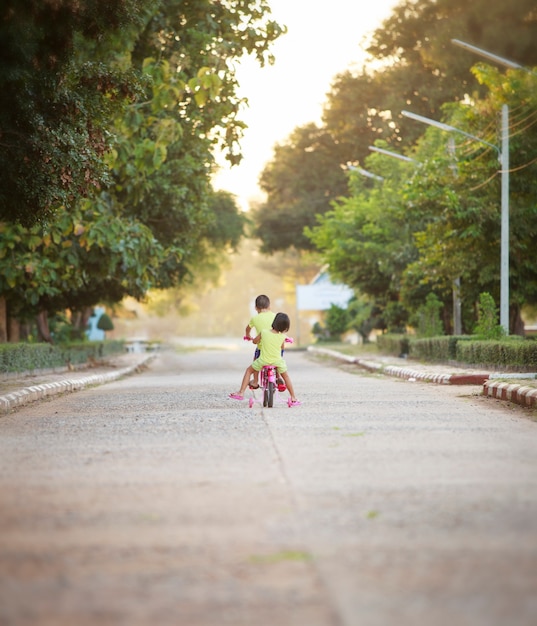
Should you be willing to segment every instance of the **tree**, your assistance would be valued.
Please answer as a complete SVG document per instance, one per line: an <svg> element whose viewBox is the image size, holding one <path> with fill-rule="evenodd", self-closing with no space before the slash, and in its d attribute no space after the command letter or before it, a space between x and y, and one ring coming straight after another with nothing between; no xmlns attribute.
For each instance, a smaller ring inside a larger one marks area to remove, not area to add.
<svg viewBox="0 0 537 626"><path fill-rule="evenodd" d="M320 253L323 262L329 264L330 274L369 298L376 318L376 328L398 329L404 326L408 315L400 304L401 279L404 270L417 256L412 234L423 219L419 214L405 209L401 191L412 171L412 165L373 153L366 162L369 167L383 176L385 181L372 183L353 171L350 176L350 197L337 200L330 211L319 217L317 226L306 230L307 235Z"/></svg>
<svg viewBox="0 0 537 626"><path fill-rule="evenodd" d="M349 316L349 329L354 329L361 337L364 344L369 342L370 335L373 329L383 327L383 323L379 318L381 312L368 297L363 294L357 294L349 301L347 309Z"/></svg>
<svg viewBox="0 0 537 626"><path fill-rule="evenodd" d="M449 315L454 281L460 281L467 330L475 324L475 304L484 289L499 297L500 225L500 181L497 151L487 144L497 145L496 124L501 103L508 102L513 113L511 139L513 175L511 190L511 332L519 332L521 306L534 303L537 265L529 250L535 246L537 238L537 208L535 202L535 164L531 146L537 145L537 120L535 116L535 76L523 71L500 72L483 64L475 69L476 75L490 90L489 95L470 104L452 103L443 108L443 121L466 132L451 144L445 131L428 126L412 154L416 164L403 166L405 175L398 175L394 160L382 155L371 155L366 162L368 168L384 176L383 184L363 182L350 188L351 198L341 201L319 221L320 225L310 232L310 236L335 275L354 288L372 298L387 317L389 306L402 305L409 315L418 313L431 290L443 301L445 329L450 329ZM483 137L488 144L470 138Z"/></svg>
<svg viewBox="0 0 537 626"><path fill-rule="evenodd" d="M97 324L97 328L106 332L114 330L114 325L112 320L107 313L102 313L98 320Z"/></svg>
<svg viewBox="0 0 537 626"><path fill-rule="evenodd" d="M276 146L274 159L265 168L260 179L260 186L267 194L267 201L256 209L253 217L255 224L254 235L262 241L261 251L269 254L292 247L298 250L312 249L310 241L303 233L305 227L315 225L316 215L321 215L329 209L331 201L346 191L346 179L336 155L335 145L329 134L312 124L304 127L296 129L287 143Z"/></svg>
<svg viewBox="0 0 537 626"><path fill-rule="evenodd" d="M371 36L367 50L373 59L381 64L381 73L389 96L382 106L375 106L378 116L383 117L388 110L398 129L399 143L410 145L416 138L416 132L411 123L400 116L401 109L407 109L437 119L443 103L463 100L466 94L482 96L487 92L473 77L470 71L476 59L450 42L452 38L463 40L524 64L537 64L537 19L534 0L514 0L507 5L503 3L491 3L486 0L475 0L471 2L464 0L402 0L383 23Z"/></svg>
<svg viewBox="0 0 537 626"><path fill-rule="evenodd" d="M97 42L124 25L136 23L140 19L139 3L135 0L112 0L104 4L93 2L22 0L5 0L0 11L0 167L2 174L0 181L0 219L21 221L28 226L37 220L50 219L59 206L69 208L101 187L107 181L107 172L102 157L108 147L107 126L112 111L136 93L138 84L132 72L114 70L99 63L87 62L77 66L74 62L76 38L86 38Z"/></svg>
<svg viewBox="0 0 537 626"><path fill-rule="evenodd" d="M484 290L499 300L499 282L501 221L500 212L500 175L496 151L481 143L464 138L458 139L451 155L441 145L447 141L446 133L429 127L416 152L416 158L424 164L417 173L409 190L409 197L417 209L432 216L425 229L415 234L419 255L418 260L407 268L403 282L403 299L412 309L420 300L421 282L446 290L455 278L460 278L462 299L469 314L468 327L475 321L475 304ZM533 256L527 252L535 246L537 238L537 217L535 176L537 172L533 154L537 139L537 120L535 116L535 77L525 71L510 71L505 74L484 64L475 68L476 75L491 91L487 97L476 100L472 106L456 104L445 107L445 121L456 127L499 146L499 139L496 133L498 116L502 103L508 103L512 112L510 133L511 173L510 180L510 331L519 334L523 333L522 306L535 304L537 269ZM436 144L436 154L430 151ZM455 176L451 170L455 166Z"/></svg>
<svg viewBox="0 0 537 626"><path fill-rule="evenodd" d="M321 132L330 135L334 149L332 153L333 163L345 164L349 161L364 163L369 152L368 147L380 139L386 141L391 149L403 152L411 148L423 132L416 123L401 116L401 110L406 109L437 119L441 118L442 104L486 95L486 87L474 79L470 70L476 59L450 42L453 37L465 40L527 65L537 64L537 19L534 0L515 0L508 4L476 0L470 3L462 0L404 0L394 8L390 17L372 34L367 48L371 59L357 72L346 71L334 78L324 109ZM288 207L309 203L310 213L299 213L296 220L291 223L284 239L279 232L277 220L261 223L261 213L255 218L266 242L272 235L283 244L301 240L304 226L312 224L313 216L326 199L323 194L333 176L331 169L318 171L317 194L306 197L302 190L280 176L281 184L276 191L279 196L286 194ZM276 150L273 162L267 167L276 171L284 167L286 159ZM273 188L267 187L267 206L273 205ZM305 173L295 168L295 178L301 179Z"/></svg>
<svg viewBox="0 0 537 626"><path fill-rule="evenodd" d="M274 61L269 46L285 31L270 16L270 7L267 0L232 0L226 3L207 0L196 0L186 3L182 0L162 0L153 4L154 9L142 32L137 37L132 50L132 64L140 69L148 59L168 61L176 78L185 88L175 107L170 106L163 113L174 115L184 129L203 143L206 132L212 145L216 143L227 150L227 158L232 163L238 163L241 159L238 143L245 125L239 119L240 108L243 102L238 96L234 62L245 54L254 56L261 66Z"/></svg>
<svg viewBox="0 0 537 626"><path fill-rule="evenodd" d="M415 326L419 337L435 337L443 335L443 325L439 315L442 308L442 303L438 297L433 293L429 293L426 298L424 304L419 307L416 316Z"/></svg>
<svg viewBox="0 0 537 626"><path fill-rule="evenodd" d="M233 163L240 161L239 140L244 127L239 117L242 101L238 95L233 61L245 54L254 54L261 65L272 62L270 43L284 31L270 18L270 11L266 1L232 2L229 6L204 0L187 3L176 1L157 2L143 30L133 39L131 59L134 67L150 79L144 98L128 107L127 115L117 120L118 144L110 162L115 183L106 193L117 211L137 219L150 228L159 243L168 250L165 263L160 266L156 288L177 287L204 263L213 264L219 253L236 245L243 232L245 221L234 201L213 194L211 180L215 145L227 152L227 158ZM226 230L214 226L223 226L218 213L224 206L227 212Z"/></svg>
<svg viewBox="0 0 537 626"><path fill-rule="evenodd" d="M478 306L478 318L477 323L474 328L474 334L488 340L498 340L505 334L505 330L499 323L498 309L492 297L489 293L485 292L480 294Z"/></svg>
<svg viewBox="0 0 537 626"><path fill-rule="evenodd" d="M15 223L0 224L0 291L7 304L7 312L10 317L23 321L37 318L41 339L51 341L46 318L66 309L83 313L88 308L101 301L116 302L128 294L140 298L156 279L156 269L163 260L164 253L148 229L141 224L111 215L104 207L86 206L85 210L71 214L63 211L51 225L35 224L29 228Z"/></svg>
<svg viewBox="0 0 537 626"><path fill-rule="evenodd" d="M87 168L79 171L88 187L77 189L69 159L77 157L81 162L92 158L68 137L73 128L62 127L62 138L74 151L53 165L54 171L61 169L69 203L52 179L47 202L38 209L48 217L35 224L3 223L4 232L10 234L0 246L0 264L7 268L0 286L0 297L6 298L11 316L40 315L42 336L47 338L46 315L65 308L78 312L99 302L116 303L127 294L141 299L149 288L179 286L206 264L214 269L225 252L237 245L246 224L233 198L213 192L210 181L215 145L226 148L231 162L239 161L238 143L244 124L238 119L242 102L237 93L233 61L244 54L254 54L261 64L272 61L268 47L283 30L269 18L270 10L265 0L218 3L202 0L187 3L176 0L113 3L100 14L106 20L110 9L131 6L137 19L125 20L111 36L105 28L80 28L77 20L87 7L61 0L50 6L66 10L65 51L64 63L52 67L48 81L78 101L80 115L70 111L81 135L84 124L99 131L103 139L92 163L104 176L95 178ZM37 13L30 13L29 21L36 29L38 20L52 57L56 41L47 21L56 15L35 5ZM29 203L32 197L27 177L18 181ZM32 166L46 170L48 146L42 150L46 157ZM9 19L6 28L16 31L19 22ZM87 89L87 100L80 95L80 85ZM28 31L22 29L23 44L32 47L24 38ZM24 162L31 156L27 152L19 158ZM53 92L44 91L43 100ZM125 78L136 76L131 84Z"/></svg>

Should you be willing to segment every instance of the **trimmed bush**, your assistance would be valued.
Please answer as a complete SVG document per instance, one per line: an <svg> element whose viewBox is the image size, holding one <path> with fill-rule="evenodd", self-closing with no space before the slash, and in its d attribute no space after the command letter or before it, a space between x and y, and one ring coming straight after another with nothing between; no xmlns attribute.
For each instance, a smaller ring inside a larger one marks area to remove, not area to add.
<svg viewBox="0 0 537 626"><path fill-rule="evenodd" d="M97 324L97 328L106 332L114 330L114 325L110 316L105 313L103 313L98 320Z"/></svg>
<svg viewBox="0 0 537 626"><path fill-rule="evenodd" d="M384 334L378 336L376 341L378 349L385 354L392 354L398 356L402 354L409 354L410 348L410 339L409 335L403 334Z"/></svg>
<svg viewBox="0 0 537 626"><path fill-rule="evenodd" d="M526 341L521 338L510 338L499 341L474 341L462 342L457 345L457 360L471 365L487 365L496 367L500 369L516 368L522 371L537 371L537 341Z"/></svg>
<svg viewBox="0 0 537 626"><path fill-rule="evenodd" d="M452 361L457 359L457 346L459 341L471 341L471 336L436 336L438 337L417 339L413 338L410 341L410 357L430 361L438 361L443 362Z"/></svg>
<svg viewBox="0 0 537 626"><path fill-rule="evenodd" d="M377 343L378 349L385 354L390 354L396 356L407 354L413 359L431 362L454 362L464 365L493 367L499 369L516 369L520 371L537 371L537 341L516 336L505 337L500 340L480 340L472 336L442 336L430 338L418 338L408 335L387 334L377 337Z"/></svg>
<svg viewBox="0 0 537 626"><path fill-rule="evenodd" d="M69 365L80 365L86 363L91 359L97 360L114 354L123 353L125 350L123 341L104 341L102 342L81 342L58 345L52 345L45 343L36 343L0 344L0 373L11 373L67 367Z"/></svg>

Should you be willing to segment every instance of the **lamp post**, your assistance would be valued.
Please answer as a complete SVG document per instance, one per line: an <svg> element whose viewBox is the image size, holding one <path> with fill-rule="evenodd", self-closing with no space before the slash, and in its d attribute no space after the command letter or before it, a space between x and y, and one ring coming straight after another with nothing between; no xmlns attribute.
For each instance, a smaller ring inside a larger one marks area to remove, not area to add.
<svg viewBox="0 0 537 626"><path fill-rule="evenodd" d="M385 177L380 176L368 171L363 168L349 164L348 163L347 168L352 171L356 171L362 175L366 177L381 181L383 181Z"/></svg>
<svg viewBox="0 0 537 626"><path fill-rule="evenodd" d="M455 132L487 145L497 151L501 169L501 248L500 271L500 324L508 336L509 332L509 135L508 131L509 119L507 105L502 105L501 148L482 139L450 125L407 111L402 111L402 115L435 127L447 132Z"/></svg>
<svg viewBox="0 0 537 626"><path fill-rule="evenodd" d="M460 47L475 53L489 60L504 66L510 69L522 69L526 70L527 68L513 61L509 60L465 42L457 39L451 39L452 43Z"/></svg>
<svg viewBox="0 0 537 626"><path fill-rule="evenodd" d="M509 333L509 136L508 132L509 114L508 106L504 104L502 108L501 143L502 143L501 156L502 195L501 240L501 278L500 313L501 324ZM457 39L451 39L452 43L464 49L472 52L488 60L501 65L509 69L521 69L530 72L528 68L513 61Z"/></svg>
<svg viewBox="0 0 537 626"><path fill-rule="evenodd" d="M410 157L396 153L396 152L389 151L385 149L379 148L375 146L368 146L369 150L373 151L402 160L408 162L415 162L415 160Z"/></svg>

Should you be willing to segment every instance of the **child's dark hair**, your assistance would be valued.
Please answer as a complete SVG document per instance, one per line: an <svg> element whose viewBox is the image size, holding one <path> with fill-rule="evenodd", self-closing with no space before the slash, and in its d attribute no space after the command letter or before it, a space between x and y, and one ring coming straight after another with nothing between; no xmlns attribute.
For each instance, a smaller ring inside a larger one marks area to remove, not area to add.
<svg viewBox="0 0 537 626"><path fill-rule="evenodd" d="M280 312L276 314L276 315L273 321L272 326L273 329L279 332L287 332L290 327L290 320L288 315L284 313Z"/></svg>
<svg viewBox="0 0 537 626"><path fill-rule="evenodd" d="M256 309L266 309L270 307L270 300L268 296L264 295L259 295L256 299L255 301L255 305Z"/></svg>

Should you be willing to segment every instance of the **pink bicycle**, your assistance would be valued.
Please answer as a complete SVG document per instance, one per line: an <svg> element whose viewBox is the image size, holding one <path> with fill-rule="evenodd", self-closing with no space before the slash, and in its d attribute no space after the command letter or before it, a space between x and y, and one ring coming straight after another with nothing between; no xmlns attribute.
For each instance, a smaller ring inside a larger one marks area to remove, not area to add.
<svg viewBox="0 0 537 626"><path fill-rule="evenodd" d="M278 375L276 366L272 365L264 365L259 373L259 388L262 392L262 402L264 407L272 408L274 403L275 391L282 392L286 390L285 384L277 384ZM254 396L249 397L249 407L252 408L255 402ZM286 338L285 343L293 343L293 338ZM291 398L288 398L287 403L290 408L291 405ZM251 338L245 336L244 340L250 341Z"/></svg>

